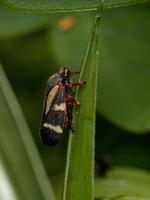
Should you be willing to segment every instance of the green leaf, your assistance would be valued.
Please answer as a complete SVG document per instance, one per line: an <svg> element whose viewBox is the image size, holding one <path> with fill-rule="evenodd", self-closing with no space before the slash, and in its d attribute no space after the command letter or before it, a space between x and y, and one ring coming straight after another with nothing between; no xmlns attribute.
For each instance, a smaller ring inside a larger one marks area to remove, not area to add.
<svg viewBox="0 0 150 200"><path fill-rule="evenodd" d="M150 1L148 0L104 0L104 8L106 9L113 8L117 8L121 7L134 5L146 2Z"/></svg>
<svg viewBox="0 0 150 200"><path fill-rule="evenodd" d="M134 168L122 167L116 167L111 170L106 178L96 178L95 183L95 197L107 200L125 200L129 199L144 200L149 200L150 198L150 192L149 188L150 180L150 173L146 172L146 171Z"/></svg>
<svg viewBox="0 0 150 200"><path fill-rule="evenodd" d="M1 0L2 4L8 7L20 10L34 12L44 12L48 13L50 12L54 12L81 11L88 11L97 10L98 6L97 0L75 0L77 1L69 0L64 1L62 0L57 0L59 1L51 0L44 0L40 1L34 0ZM149 0L104 0L104 8L111 8L115 7L128 6L136 4L141 3L148 1Z"/></svg>
<svg viewBox="0 0 150 200"><path fill-rule="evenodd" d="M1 164L5 170L8 178L9 178L9 183L13 189L14 193L16 197L15 199L27 200L48 200L50 199L55 200L54 195L50 184L46 175L42 164L36 148L25 120L18 103L14 94L11 88L4 72L1 65L0 68L0 104L1 108L0 117L0 155L1 161L0 159Z"/></svg>
<svg viewBox="0 0 150 200"><path fill-rule="evenodd" d="M100 113L108 119L119 126L123 128L131 131L137 133L147 132L150 128L150 122L149 118L150 114L150 94L149 90L150 80L150 61L149 57L150 47L149 43L150 41L150 28L148 18L150 18L150 7L141 7L136 7L128 8L124 9L122 8L115 10L107 10L104 14L104 21L102 37L102 73L102 78L99 83L98 88L99 91L98 96L98 104L97 108Z"/></svg>
<svg viewBox="0 0 150 200"><path fill-rule="evenodd" d="M1 184L0 191L0 199L4 200L6 199L17 200L18 198L16 195L14 190L12 186L9 181L9 176L8 178L7 173L4 166L3 167L2 162L0 159L0 186Z"/></svg>
<svg viewBox="0 0 150 200"><path fill-rule="evenodd" d="M50 49L49 52L51 52L52 51L60 65L70 66L75 70L81 66L82 64L82 59L84 55L84 51L87 45L89 37L93 16L88 14L82 13L83 14L75 13L74 14L64 15L66 14L61 14L54 25L53 29L49 31L49 45ZM68 19L66 18L72 18L75 22L74 26L67 31L62 31L59 25L61 21L64 21Z"/></svg>
<svg viewBox="0 0 150 200"><path fill-rule="evenodd" d="M41 14L38 15L34 14L21 13L13 11L10 10L2 7L0 7L0 38L5 38L17 36L23 34L25 34L36 29L37 29L42 26L44 27L45 25L49 23L50 16L49 15Z"/></svg>
<svg viewBox="0 0 150 200"><path fill-rule="evenodd" d="M89 200L93 200L93 190L94 168L94 155L95 147L94 149L95 137L95 133L96 99L97 77L97 73L99 54L99 45L98 41L99 37L100 17L96 16L93 25L89 42L82 66L80 78L79 80L86 80L87 82L86 86L83 87L79 93L78 98L81 103L81 107L74 116L75 118L75 128L76 130L74 135L70 130L70 132L68 144L67 159L65 179L64 185L64 189L63 200L82 200L84 199Z"/></svg>
<svg viewBox="0 0 150 200"><path fill-rule="evenodd" d="M30 11L45 12L61 12L72 11L89 10L96 10L97 6L97 0L75 0L77 1L67 0L66 1L60 0L57 1L53 0L45 0L41 1L31 0L24 0L26 1L20 0L2 0L3 5L5 5L11 8L13 8L26 11Z"/></svg>

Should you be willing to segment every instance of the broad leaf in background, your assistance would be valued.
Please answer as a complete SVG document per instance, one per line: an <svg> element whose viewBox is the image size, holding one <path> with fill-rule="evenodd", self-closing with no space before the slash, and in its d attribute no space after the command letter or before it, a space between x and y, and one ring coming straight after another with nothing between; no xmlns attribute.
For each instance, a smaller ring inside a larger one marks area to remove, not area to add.
<svg viewBox="0 0 150 200"><path fill-rule="evenodd" d="M69 66L73 69L79 69L82 63L82 57L83 59L85 49L86 49L89 37L93 16L88 14L83 13L81 14L77 14L61 15L57 20L52 30L49 31L49 48L50 46L49 52L53 52L54 56L56 57L58 61L60 66ZM74 26L73 23L69 30L69 28L65 30L60 26L61 22L62 24L64 23L65 24L71 18L74 22Z"/></svg>
<svg viewBox="0 0 150 200"><path fill-rule="evenodd" d="M150 0L104 0L104 8L108 9L109 8L116 8L120 7L129 6L141 3L147 2Z"/></svg>
<svg viewBox="0 0 150 200"><path fill-rule="evenodd" d="M94 153L95 149L94 145L95 141L95 128L96 106L96 100L97 78L97 74L99 55L99 37L100 21L100 17L95 16L91 33L88 46L84 58L81 70L80 80L86 80L86 86L82 86L85 87L81 89L79 95L76 95L81 103L81 107L74 116L75 121L74 125L76 130L75 135L70 131L68 146L67 158L65 180L64 187L63 200L82 200L84 199L89 200L93 200L93 194L94 184L93 186L94 178Z"/></svg>
<svg viewBox="0 0 150 200"><path fill-rule="evenodd" d="M145 6L138 6L130 8L123 8L112 10L108 10L104 12L101 43L102 47L101 53L102 67L102 72L99 71L98 77L103 77L97 82L99 83L98 90L97 111L117 125L125 129L135 132L141 133L150 130L150 122L149 118L150 114L150 95L149 91L150 79L150 61L149 56L150 48L149 44L150 40L150 30L149 25L150 11L150 7L145 4ZM58 58L59 62L63 65L65 64L73 66L79 66L87 40L87 36L89 31L89 24L91 19L90 15L73 15L76 20L76 26L67 32L62 31L57 28L53 29L51 40L55 49L53 49L55 54ZM76 34L77 29L80 35Z"/></svg>
<svg viewBox="0 0 150 200"><path fill-rule="evenodd" d="M19 10L28 11L33 12L31 11L42 12L46 12L44 13L53 12L58 12L77 11L84 11L97 10L98 5L98 1L96 0L75 0L77 1L69 0L65 0L67 1L61 0L56 1L54 0L44 0L40 1L34 0L1 0L2 4L13 9L14 8ZM149 0L104 0L104 8L111 8L115 7L128 6L144 2Z"/></svg>
<svg viewBox="0 0 150 200"><path fill-rule="evenodd" d="M0 8L0 38L4 38L5 39L9 37L12 37L27 33L30 31L32 31L39 28L39 27L43 26L43 27L48 24L50 19L50 15L42 14L38 14L21 13L14 11L1 7Z"/></svg>
<svg viewBox="0 0 150 200"><path fill-rule="evenodd" d="M3 70L0 65L0 103L1 107L0 118L0 160L5 169L7 173L7 177L9 177L9 182L11 183L12 187L17 199L26 200L50 200L48 199L55 200L54 195L50 184L46 175L42 164L35 146L33 141L29 130L19 106L14 94L10 86Z"/></svg>
<svg viewBox="0 0 150 200"><path fill-rule="evenodd" d="M150 173L146 172L146 171L134 168L122 167L116 167L109 172L106 178L96 178L95 183L95 197L97 198L109 200L125 200L129 199L144 200L149 200L150 198L150 192L149 188L150 180Z"/></svg>
<svg viewBox="0 0 150 200"><path fill-rule="evenodd" d="M102 41L102 78L99 82L98 104L97 109L101 113L107 118L121 127L131 131L140 133L142 132L146 132L150 130L150 86L150 61L149 57L150 47L150 28L149 24L150 12L150 7L148 6L142 7L138 6L131 8L119 9L113 10L116 12L106 11L104 15Z"/></svg>

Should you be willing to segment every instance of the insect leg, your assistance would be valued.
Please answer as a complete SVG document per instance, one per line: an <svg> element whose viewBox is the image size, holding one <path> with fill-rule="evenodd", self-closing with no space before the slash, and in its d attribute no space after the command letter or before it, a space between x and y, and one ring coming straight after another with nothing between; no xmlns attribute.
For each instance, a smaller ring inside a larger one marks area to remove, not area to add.
<svg viewBox="0 0 150 200"><path fill-rule="evenodd" d="M71 84L72 87L76 86L80 86L81 85L86 84L86 81L78 81L80 82L72 83Z"/></svg>
<svg viewBox="0 0 150 200"><path fill-rule="evenodd" d="M70 95L67 96L69 102L73 102L74 103L76 108L80 106L80 103L77 99Z"/></svg>
<svg viewBox="0 0 150 200"><path fill-rule="evenodd" d="M75 94L76 93L73 89L72 87L79 86L87 83L85 82L87 81L81 81L74 83L70 83L66 84L66 87L70 89L71 91L71 92Z"/></svg>
<svg viewBox="0 0 150 200"><path fill-rule="evenodd" d="M70 95L67 95L66 98L66 113L67 111L66 118L66 126L68 124L70 128L71 128L73 132L75 131L73 126L72 119L73 119L71 109L71 102Z"/></svg>
<svg viewBox="0 0 150 200"><path fill-rule="evenodd" d="M80 74L80 71L71 71L72 74Z"/></svg>

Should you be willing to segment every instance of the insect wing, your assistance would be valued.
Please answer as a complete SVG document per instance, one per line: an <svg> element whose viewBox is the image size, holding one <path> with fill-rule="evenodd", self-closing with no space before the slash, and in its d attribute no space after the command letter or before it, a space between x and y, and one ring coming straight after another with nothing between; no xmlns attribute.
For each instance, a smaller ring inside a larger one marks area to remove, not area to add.
<svg viewBox="0 0 150 200"><path fill-rule="evenodd" d="M56 85L60 82L62 81L62 79L59 73L56 73L51 76L49 78L47 82L48 83L48 87L46 92L49 93L50 90Z"/></svg>
<svg viewBox="0 0 150 200"><path fill-rule="evenodd" d="M49 146L54 146L60 139L62 135L64 125L65 121L66 111L65 89L65 87L59 87L59 85L55 85L49 92L46 99L45 104L44 112L41 127L41 138L44 144L48 145Z"/></svg>

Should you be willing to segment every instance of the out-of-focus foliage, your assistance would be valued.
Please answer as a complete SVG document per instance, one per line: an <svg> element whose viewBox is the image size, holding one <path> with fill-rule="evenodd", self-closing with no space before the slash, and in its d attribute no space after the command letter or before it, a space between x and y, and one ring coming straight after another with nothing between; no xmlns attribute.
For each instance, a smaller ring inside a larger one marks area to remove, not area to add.
<svg viewBox="0 0 150 200"><path fill-rule="evenodd" d="M138 133L147 132L150 128L149 118L150 112L150 98L149 87L150 83L149 74L150 72L149 67L150 63L149 56L150 47L148 42L150 39L150 29L149 27L150 7L138 7L124 8L113 10L104 11L102 30L101 45L101 58L102 70L100 70L98 75L99 79L98 92L97 111L121 127L128 130ZM66 34L62 32L56 27L52 32L54 39L52 40L54 48L54 52L59 56L60 63L65 64L69 64L73 66L80 66L83 54L83 49L85 46L88 35L89 27L86 21L91 16L87 16L87 18L81 17L81 19L76 18L76 30L66 32ZM84 38L81 40L81 35ZM70 55L69 52L73 52Z"/></svg>
<svg viewBox="0 0 150 200"><path fill-rule="evenodd" d="M20 199L24 200L29 199L46 200L51 199L55 200L50 184L49 184L44 170L40 160L29 130L21 111L17 101L11 89L1 65L0 66L0 103L1 107L0 118L0 161L4 164L0 164L4 166L9 176L9 180L13 187L12 191L14 190L15 192L10 192L16 194L16 199ZM5 174L3 169L1 167L1 174ZM7 197L7 191L6 193L6 197L1 199L5 200ZM8 199L12 199L9 196Z"/></svg>
<svg viewBox="0 0 150 200"><path fill-rule="evenodd" d="M38 29L40 25L41 26L45 26L47 25L49 20L50 20L50 16L45 14L46 15L37 14L39 15L32 14L28 14L16 12L7 9L3 7L0 7L0 38L4 38L4 39L9 37L11 38L18 35L25 34L32 30Z"/></svg>
<svg viewBox="0 0 150 200"><path fill-rule="evenodd" d="M150 114L149 75L150 73L149 68L150 64L149 53L150 33L149 18L150 8L149 3L129 8L121 8L110 10L105 10L103 16L103 23L101 27L101 32L100 69L98 75L97 121L96 132L96 158L103 157L110 162L110 166L116 165L131 166L150 170L149 152L150 154L150 136L149 132L150 126L149 116ZM1 8L0 13L0 49L0 59L12 86L15 92L28 123L31 129L45 167L56 192L57 199L61 199L65 161L67 140L68 135L66 131L63 137L59 144L55 147L50 149L42 145L39 138L39 127L47 78L59 68L66 65L72 69L79 69L81 65L84 54L88 41L93 17L93 13L61 14L50 15L44 14L27 14L5 10ZM104 197L108 200L113 191L114 198L124 200L126 196L121 196L124 190L127 197L145 198L149 198L148 183L150 175L146 173L147 179L144 172L138 171L135 169L120 169L120 167L108 172L108 177L106 168L106 178L101 179L96 171L96 197ZM11 142L17 142L15 149L20 147L19 138L13 137L13 129L5 125L11 123L9 117L5 118L3 114L1 122L9 129L5 136L9 141L8 146L2 143L6 148L6 152L12 159L14 151L10 151ZM115 180L121 177L127 185L123 185L120 181L119 186L111 188L110 183L116 184ZM16 172L12 172L9 180L14 180L19 174L16 169ZM1 114L7 107L1 104ZM134 193L135 189L141 194ZM11 168L16 167L12 164ZM0 127L2 130L2 126L0 122ZM27 1L29 3L34 1ZM133 133L137 133L138 131L139 135ZM111 3L111 1L106 2Z"/></svg>
<svg viewBox="0 0 150 200"><path fill-rule="evenodd" d="M100 198L108 200L113 200L111 199L120 200L132 199L141 200L146 200L150 199L150 192L149 188L150 180L150 174L142 170L131 168L124 168L120 167L122 168L115 168L111 170L106 178L97 178L95 182L95 194L96 198Z"/></svg>
<svg viewBox="0 0 150 200"><path fill-rule="evenodd" d="M97 116L97 126L96 131L97 129L96 140L96 155L98 159L101 155L104 155L104 159L106 156L106 160L108 159L111 165L131 166L138 167L136 166L146 169L150 170L150 162L149 158L150 150L149 146L150 144L150 134L144 134L135 135L130 133L132 132L127 132L122 130L115 126L114 126L107 121Z"/></svg>
<svg viewBox="0 0 150 200"><path fill-rule="evenodd" d="M149 24L150 12L150 6L146 7L133 7L126 9L117 9L116 12L105 12L104 17L103 26L102 43L102 62L103 68L101 73L102 78L99 83L99 88L100 92L98 98L98 111L102 113L106 117L121 127L134 132L141 133L146 132L150 130L149 115L150 117L150 96L149 89L150 81L149 77L150 71L150 62L149 55L150 47L149 43L150 39L150 28Z"/></svg>
<svg viewBox="0 0 150 200"><path fill-rule="evenodd" d="M0 191L0 199L6 199L17 200L18 198L17 199L17 195L14 191L12 184L11 185L10 180L8 176L5 168L2 163L2 161L0 161L0 186L1 184Z"/></svg>

